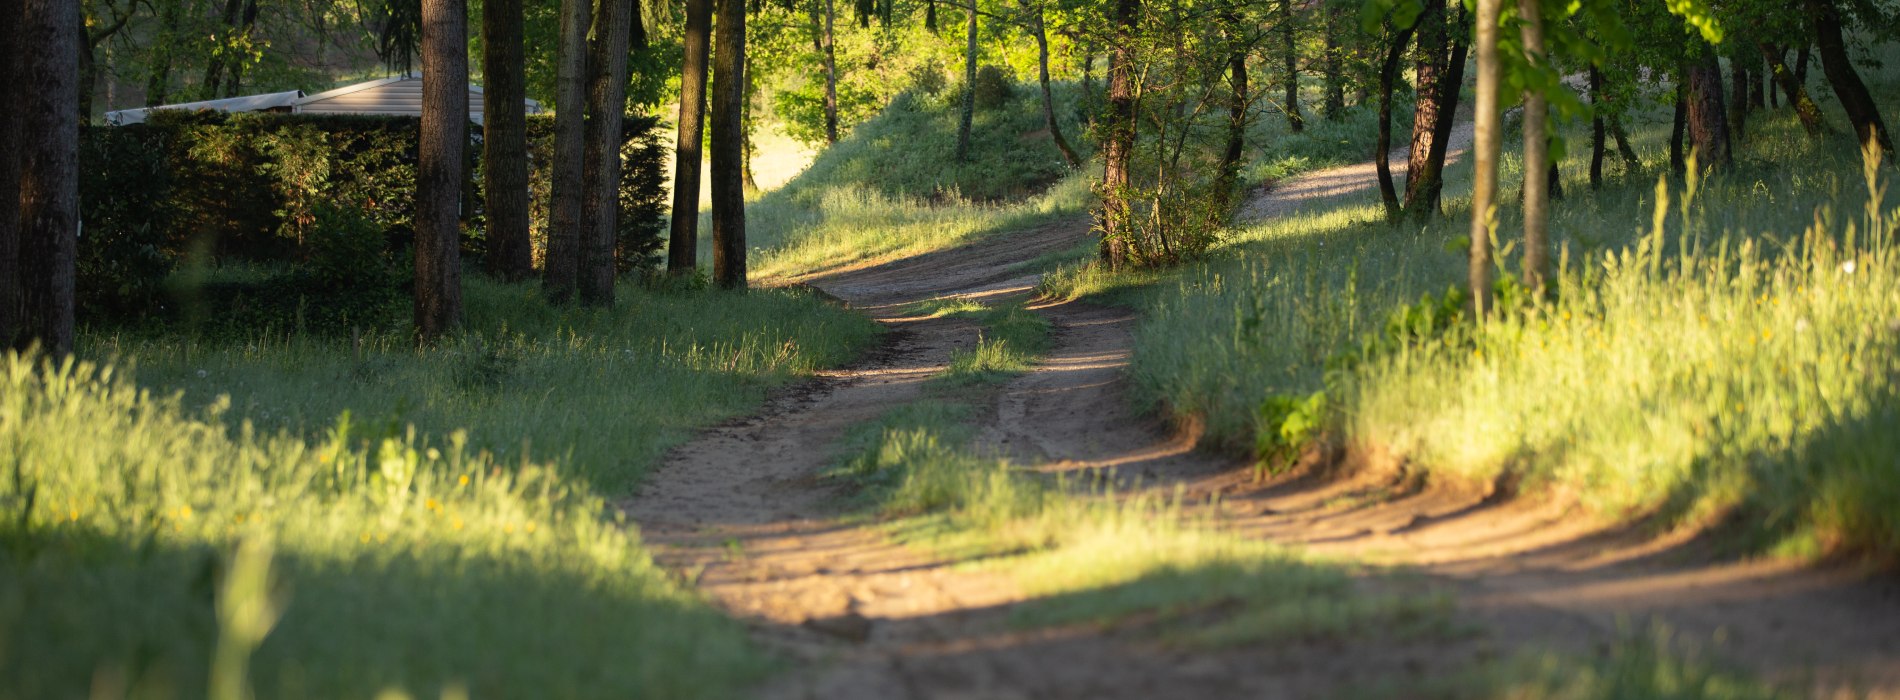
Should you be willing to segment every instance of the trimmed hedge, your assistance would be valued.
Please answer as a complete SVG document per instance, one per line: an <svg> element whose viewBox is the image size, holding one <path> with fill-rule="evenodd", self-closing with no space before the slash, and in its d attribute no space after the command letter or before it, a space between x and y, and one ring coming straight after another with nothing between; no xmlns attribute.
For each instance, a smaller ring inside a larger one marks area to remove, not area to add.
<svg viewBox="0 0 1900 700"><path fill-rule="evenodd" d="M82 139L81 202L83 226L79 244L78 294L82 319L94 324L156 317L165 320L217 319L217 323L244 329L271 327L331 332L395 320L409 286L419 119L409 117L197 112L158 112L146 124L87 128ZM657 261L667 197L662 169L665 148L654 117L629 115L624 133L619 267L622 273L650 269ZM534 117L529 121L533 226L537 254L543 248L552 118ZM468 269L476 269L486 246L479 181L481 130L472 126L463 246ZM273 270L267 277L207 285L165 284L167 274L187 260L210 268L234 263Z"/></svg>

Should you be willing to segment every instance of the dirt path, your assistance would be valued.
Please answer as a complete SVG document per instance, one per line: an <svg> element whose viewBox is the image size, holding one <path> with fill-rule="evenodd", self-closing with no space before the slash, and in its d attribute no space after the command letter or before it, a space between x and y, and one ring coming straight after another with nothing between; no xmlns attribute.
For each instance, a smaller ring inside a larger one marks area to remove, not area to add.
<svg viewBox="0 0 1900 700"><path fill-rule="evenodd" d="M1411 486L1400 467L1363 455L1356 467L1258 485L1243 462L1194 449L1193 431L1176 431L1132 409L1124 378L1135 319L1130 311L1077 304L1031 304L1052 323L1054 348L1038 368L987 395L979 422L979 446L1045 470L1106 468L1157 488L1183 488L1193 500L1218 501L1228 522L1245 533L1320 551L1417 566L1487 632L1468 639L1428 642L1370 639L1191 652L1160 646L1130 627L1024 631L1005 624L1008 611L1025 597L1009 577L890 542L876 527L843 519L836 495L814 478L837 458L842 431L920 397L925 379L941 371L954 350L975 345L978 330L965 320L906 317L910 303L939 297L1026 298L1036 279L1021 264L1085 239L1087 226L1072 221L820 279L814 284L889 326L883 346L854 368L830 373L775 398L759 416L721 425L675 451L627 506L660 559L801 664L759 690L770 698L1096 698L1325 697L1372 679L1404 679L1439 674L1530 645L1588 652L1655 618L1694 638L1725 637L1723 653L1770 677L1900 697L1900 589L1890 577L1773 562L1723 563L1693 536L1654 536L1595 525L1555 503ZM1354 166L1289 180L1245 208L1250 216L1278 216L1326 197L1365 196L1373 189L1370 166ZM1456 151L1469 141L1468 127L1453 137Z"/></svg>

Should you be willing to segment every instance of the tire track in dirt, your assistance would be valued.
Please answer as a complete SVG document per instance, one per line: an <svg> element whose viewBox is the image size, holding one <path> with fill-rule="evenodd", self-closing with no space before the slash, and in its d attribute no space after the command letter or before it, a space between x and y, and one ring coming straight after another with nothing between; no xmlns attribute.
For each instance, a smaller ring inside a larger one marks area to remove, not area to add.
<svg viewBox="0 0 1900 700"><path fill-rule="evenodd" d="M1414 567L1455 596L1460 614L1487 629L1477 637L1419 643L1371 636L1347 642L1319 640L1194 653L1159 645L1135 626L1019 630L1007 624L1010 607L1025 597L1008 577L889 541L875 525L841 519L836 494L814 477L837 458L842 431L922 396L922 381L940 372L954 350L975 346L978 330L965 320L907 318L909 304L932 298L1027 299L1036 279L1020 265L1086 239L1087 222L1071 221L982 240L960 248L828 275L810 282L891 328L880 348L855 367L822 375L773 399L759 415L718 426L675 451L626 505L658 558L800 665L759 688L769 698L1108 698L1325 697L1375 678L1401 682L1450 672L1528 647L1591 653L1656 619L1693 638L1726 637L1721 653L1770 678L1900 698L1900 589L1890 576L1848 567L1725 561L1693 532L1660 535L1593 522L1564 501L1422 485L1403 463L1374 453L1311 456L1305 468L1279 480L1259 483L1246 461L1198 450L1192 425L1178 429L1136 409L1125 378L1136 318L1129 310L1042 301L1030 305L1052 323L1053 350L1038 366L984 398L977 446L1043 470L1108 469L1129 483L1183 492L1242 533L1311 550ZM1244 216L1279 216L1328 198L1369 196L1375 189L1371 167L1363 164L1291 179L1247 205ZM1454 134L1454 156L1468 141L1468 125Z"/></svg>

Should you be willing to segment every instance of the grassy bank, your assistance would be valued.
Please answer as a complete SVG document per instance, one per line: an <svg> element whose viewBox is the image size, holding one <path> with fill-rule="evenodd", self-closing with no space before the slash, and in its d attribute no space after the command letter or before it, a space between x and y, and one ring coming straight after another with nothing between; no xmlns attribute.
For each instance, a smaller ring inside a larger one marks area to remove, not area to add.
<svg viewBox="0 0 1900 700"><path fill-rule="evenodd" d="M1658 190L1666 122L1638 132L1646 174L1588 189L1579 153L1563 164L1567 197L1556 203L1550 226L1564 267L1554 302L1513 307L1500 321L1476 327L1446 297L1464 278L1463 234L1470 165L1452 167L1448 217L1422 227L1385 225L1373 196L1326 204L1234 232L1206 261L1175 271L1120 276L1077 267L1050 278L1052 292L1135 303L1148 313L1137 335L1133 377L1151 406L1203 418L1214 441L1267 458L1288 453L1287 439L1329 435L1348 444L1389 449L1440 478L1489 480L1508 476L1533 494L1565 490L1612 518L1661 514L1665 522L1699 522L1743 508L1760 545L1798 553L1831 549L1900 550L1900 483L1890 468L1895 438L1874 427L1893 421L1899 358L1891 325L1900 317L1900 280L1891 250L1900 201L1883 183L1892 173L1866 171L1851 142L1809 140L1786 111L1757 117L1734 166L1701 183L1673 179ZM1505 209L1499 231L1509 272L1516 269L1515 211ZM1506 155L1504 182L1516 182L1518 163Z"/></svg>
<svg viewBox="0 0 1900 700"><path fill-rule="evenodd" d="M29 359L9 358L0 382L0 660L8 697L204 697L247 681L264 697L369 697L389 688L423 697L461 689L476 697L731 697L770 665L733 625L655 568L634 533L617 524L607 503L692 428L751 408L769 387L854 355L875 332L863 318L795 292L655 294L627 288L611 312L547 308L530 287L470 281L468 333L440 348L418 352L392 334L353 341L266 337L218 343L161 337L86 337L81 356L116 361L36 370Z"/></svg>

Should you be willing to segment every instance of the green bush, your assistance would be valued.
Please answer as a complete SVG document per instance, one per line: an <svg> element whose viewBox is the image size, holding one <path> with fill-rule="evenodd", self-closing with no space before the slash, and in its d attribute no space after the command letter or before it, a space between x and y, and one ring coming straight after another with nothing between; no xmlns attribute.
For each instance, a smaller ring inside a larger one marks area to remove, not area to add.
<svg viewBox="0 0 1900 700"><path fill-rule="evenodd" d="M177 207L169 196L173 174L167 166L165 134L145 129L99 131L83 142L82 160L99 163L109 154L115 167L81 169L81 190L91 193L115 193L115 197L87 196L81 199L83 227L79 240L76 273L78 305L93 315L124 319L149 310L166 275L172 270L174 258L166 250L177 234Z"/></svg>
<svg viewBox="0 0 1900 700"><path fill-rule="evenodd" d="M975 104L977 108L987 110L998 109L1006 105L1014 96L1015 91L1012 79L1001 69L993 65L985 65L978 70L975 77Z"/></svg>

